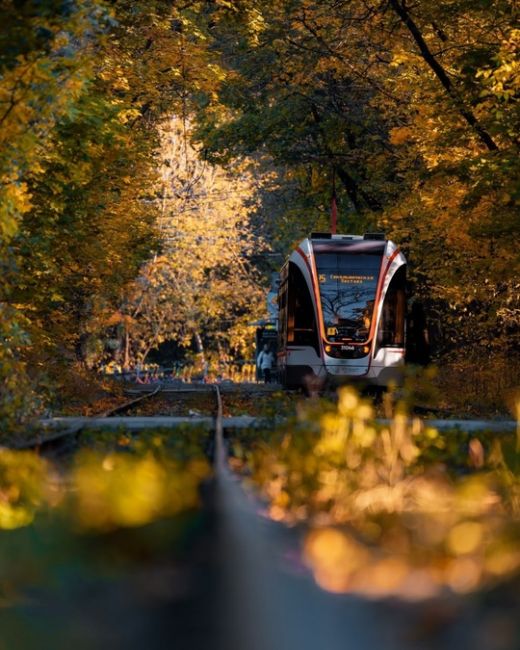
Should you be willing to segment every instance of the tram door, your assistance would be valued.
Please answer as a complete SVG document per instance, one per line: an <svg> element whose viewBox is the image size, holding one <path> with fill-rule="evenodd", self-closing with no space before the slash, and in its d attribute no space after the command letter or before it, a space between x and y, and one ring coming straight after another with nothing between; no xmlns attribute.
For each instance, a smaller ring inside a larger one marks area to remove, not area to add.
<svg viewBox="0 0 520 650"><path fill-rule="evenodd" d="M270 350L273 354L276 361L277 345L277 331L274 326L269 327L259 327L256 331L256 349L255 353L256 375L256 379L259 380L263 379L262 373L260 371L256 362L260 353L266 344L268 345ZM273 374L277 369L273 366Z"/></svg>

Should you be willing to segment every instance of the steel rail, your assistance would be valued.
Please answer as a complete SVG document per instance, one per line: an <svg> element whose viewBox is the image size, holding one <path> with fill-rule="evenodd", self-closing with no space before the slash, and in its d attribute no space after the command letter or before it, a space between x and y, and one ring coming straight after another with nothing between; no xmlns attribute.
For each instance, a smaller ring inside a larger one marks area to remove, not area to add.
<svg viewBox="0 0 520 650"><path fill-rule="evenodd" d="M131 400L123 404L107 410L84 421L73 425L64 430L57 432L52 435L43 437L39 436L29 440L16 443L9 445L10 448L21 451L26 450L37 449L40 453L57 452L59 453L67 450L71 445L70 440L76 442L78 437L85 428L94 423L97 419L111 417L119 413L124 412L143 400L152 398L160 392L163 386L160 383L153 392L147 393Z"/></svg>
<svg viewBox="0 0 520 650"><path fill-rule="evenodd" d="M215 504L221 576L221 592L217 605L217 611L222 640L219 650L286 650L294 648L310 650L325 646L329 650L340 650L340 634L332 645L330 634L336 632L320 613L309 626L301 616L302 611L313 611L321 597L312 577L299 575L296 579L286 569L286 558L299 544L293 533L260 515L265 508L256 495L245 488L241 479L229 468L224 429L222 398L219 387L215 386L217 406L214 429Z"/></svg>
<svg viewBox="0 0 520 650"><path fill-rule="evenodd" d="M223 411L223 405L221 392L218 385L214 385L214 389L217 407L214 423L215 458L214 460L216 475L219 477L225 476L227 471L227 451L225 447L224 438Z"/></svg>
<svg viewBox="0 0 520 650"><path fill-rule="evenodd" d="M147 392L143 394L139 397L133 399L121 405L108 410L94 417L94 419L104 417L110 417L124 412L128 410L135 405L140 402L153 397L163 390L163 386L160 382L153 392Z"/></svg>

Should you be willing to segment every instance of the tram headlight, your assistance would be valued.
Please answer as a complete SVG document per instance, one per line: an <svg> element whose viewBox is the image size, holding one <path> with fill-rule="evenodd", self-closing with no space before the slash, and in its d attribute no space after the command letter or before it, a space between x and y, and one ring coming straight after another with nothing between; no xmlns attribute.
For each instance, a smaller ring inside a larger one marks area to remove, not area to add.
<svg viewBox="0 0 520 650"><path fill-rule="evenodd" d="M325 351L328 353L330 353L332 349L332 346L330 345L325 345Z"/></svg>
<svg viewBox="0 0 520 650"><path fill-rule="evenodd" d="M364 347L363 345L363 351L366 355L367 354L370 352L370 347L369 345L365 345Z"/></svg>

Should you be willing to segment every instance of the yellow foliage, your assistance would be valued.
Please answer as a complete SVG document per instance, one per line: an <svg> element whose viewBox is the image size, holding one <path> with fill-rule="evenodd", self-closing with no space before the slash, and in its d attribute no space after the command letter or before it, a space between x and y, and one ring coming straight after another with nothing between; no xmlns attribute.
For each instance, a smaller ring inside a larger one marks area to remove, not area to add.
<svg viewBox="0 0 520 650"><path fill-rule="evenodd" d="M447 587L456 593L467 593L500 576L509 575L520 568L520 554L510 540L517 537L518 499L518 477L510 471L485 469L466 476L449 475L443 466L426 465L422 455L428 449L449 445L449 435L423 428L418 420L410 421L403 413L394 415L390 426L376 427L369 410L350 387L339 392L337 410L319 414L319 432L315 428L317 414L310 408L300 410L299 430L289 431L281 442L259 446L250 454L253 478L272 505L269 511L274 518L291 522L305 520L309 526L304 545L304 558L319 585L333 592L356 592L372 597L395 595L408 599L427 598L438 595ZM493 462L498 468L506 466L501 452Z"/></svg>
<svg viewBox="0 0 520 650"><path fill-rule="evenodd" d="M190 124L174 116L163 122L161 158L165 163L160 170L161 182L158 188L160 211L157 227L163 241L162 252L143 268L129 307L132 312L132 336L143 344L135 356L141 363L151 348L167 338L189 343L195 334L214 339L214 348L244 352L251 339L251 331L245 324L260 315L264 294L253 269L244 261L255 248L257 253L264 249L264 243L250 232L250 215L255 208L257 180L246 161L227 168L210 165L199 157L198 149L189 141Z"/></svg>
<svg viewBox="0 0 520 650"><path fill-rule="evenodd" d="M405 143L413 138L413 130L409 127L396 127L390 130L390 142L395 145L399 145Z"/></svg>
<svg viewBox="0 0 520 650"><path fill-rule="evenodd" d="M46 462L33 452L18 452L1 447L0 452L0 529L13 529L29 525L34 519L36 512L40 509L50 496L48 478L49 469Z"/></svg>

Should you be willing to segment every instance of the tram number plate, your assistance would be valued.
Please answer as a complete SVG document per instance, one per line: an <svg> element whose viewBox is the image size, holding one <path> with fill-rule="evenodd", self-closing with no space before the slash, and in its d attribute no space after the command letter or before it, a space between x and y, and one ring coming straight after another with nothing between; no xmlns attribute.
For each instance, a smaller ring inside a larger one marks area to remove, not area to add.
<svg viewBox="0 0 520 650"><path fill-rule="evenodd" d="M342 345L341 348L342 351L353 351L355 350L355 346L351 345Z"/></svg>

